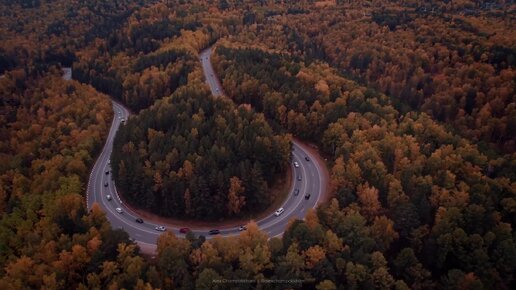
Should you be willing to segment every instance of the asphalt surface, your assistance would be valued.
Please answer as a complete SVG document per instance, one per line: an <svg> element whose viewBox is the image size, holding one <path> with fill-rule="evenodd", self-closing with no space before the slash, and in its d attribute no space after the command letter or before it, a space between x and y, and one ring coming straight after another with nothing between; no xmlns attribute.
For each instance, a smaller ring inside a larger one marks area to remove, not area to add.
<svg viewBox="0 0 516 290"><path fill-rule="evenodd" d="M142 223L136 223L138 215L125 206L119 197L112 176L109 162L115 135L123 120L127 120L130 116L129 111L119 103L113 101L114 118L106 143L91 172L87 190L87 204L90 209L96 201L104 211L113 228L120 228L126 231L141 246L150 250L155 249L155 245L159 236L162 232L155 230L156 226L165 226L167 231L172 231L179 236L185 236L178 231L184 226L178 225L156 224L146 220ZM289 221L294 218L303 219L308 209L316 206L327 182L324 178L323 171L323 164L319 164L314 156L300 144L293 141L292 164L293 179L288 197L283 203L284 212L277 217L274 213L256 221L260 229L268 233L270 237L279 236L284 232ZM224 96L222 87L214 72L210 61L211 49L207 49L200 54L200 58L206 79L214 96ZM239 231L238 227L216 228L190 228L195 235L204 235L209 238L209 231L213 229L219 229L222 236L238 235ZM299 189L299 194L294 194L294 189ZM309 199L304 198L307 193L311 194ZM294 162L298 162L298 167L294 166ZM117 212L117 208L121 209L122 213ZM106 198L110 195L111 199Z"/></svg>

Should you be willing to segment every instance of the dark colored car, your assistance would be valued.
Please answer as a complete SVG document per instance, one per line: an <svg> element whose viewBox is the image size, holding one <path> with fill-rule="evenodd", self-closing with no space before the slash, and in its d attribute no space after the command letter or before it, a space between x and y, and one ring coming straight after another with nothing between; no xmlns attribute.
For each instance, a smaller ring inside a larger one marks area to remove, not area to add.
<svg viewBox="0 0 516 290"><path fill-rule="evenodd" d="M305 195L305 199L308 200L310 198L311 194L310 193L306 193Z"/></svg>
<svg viewBox="0 0 516 290"><path fill-rule="evenodd" d="M185 234L189 232L191 230L188 228L180 228L179 232Z"/></svg>
<svg viewBox="0 0 516 290"><path fill-rule="evenodd" d="M295 189L294 191L294 195L297 196L299 194L300 190L299 189Z"/></svg>
<svg viewBox="0 0 516 290"><path fill-rule="evenodd" d="M211 235L216 235L220 233L220 231L215 229L214 230L210 230L209 233Z"/></svg>
<svg viewBox="0 0 516 290"><path fill-rule="evenodd" d="M307 155L305 158L306 161L310 161L309 157Z"/></svg>
<svg viewBox="0 0 516 290"><path fill-rule="evenodd" d="M108 187L108 183L107 180L104 184L104 187Z"/></svg>
<svg viewBox="0 0 516 290"><path fill-rule="evenodd" d="M105 173L107 176L109 174L109 170L106 170Z"/></svg>
<svg viewBox="0 0 516 290"><path fill-rule="evenodd" d="M143 219L139 218L138 217L135 221L138 223L143 223Z"/></svg>
<svg viewBox="0 0 516 290"><path fill-rule="evenodd" d="M301 175L298 175L297 180L299 181L303 180L302 179Z"/></svg>

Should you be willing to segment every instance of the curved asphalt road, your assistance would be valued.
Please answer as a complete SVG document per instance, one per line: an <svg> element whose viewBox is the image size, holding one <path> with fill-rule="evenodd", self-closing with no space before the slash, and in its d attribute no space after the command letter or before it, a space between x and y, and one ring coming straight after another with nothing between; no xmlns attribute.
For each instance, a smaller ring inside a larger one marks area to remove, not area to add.
<svg viewBox="0 0 516 290"><path fill-rule="evenodd" d="M125 230L130 236L144 248L153 250L161 232L155 230L157 224L146 221L141 224L134 222L138 216L124 205L118 196L115 184L111 176L109 160L113 146L113 142L116 132L124 119L129 118L130 114L128 110L118 103L113 101L114 117L106 143L91 172L87 190L87 204L89 209L97 202L104 211L113 228L120 228ZM319 163L300 143L293 141L292 162L293 182L287 199L283 202L282 206L285 210L280 216L270 215L260 220L256 221L260 229L268 233L270 237L279 236L284 232L289 220L294 218L303 219L308 209L316 206L327 183L323 173L324 165ZM202 65L206 79L214 96L224 96L220 83L216 77L210 61L211 48L203 51L200 55ZM239 234L237 226L227 228L220 228L220 235L229 236ZM197 235L204 235L208 238L210 228L192 228L193 233ZM177 235L183 236L179 232L180 225L164 225L168 231L172 231ZM309 200L305 199L306 192L311 194ZM294 189L299 189L299 195L294 195ZM115 208L121 208L124 213L118 213ZM294 162L298 163L300 167L294 167ZM111 200L107 200L107 195L112 196ZM310 161L305 160L306 156Z"/></svg>

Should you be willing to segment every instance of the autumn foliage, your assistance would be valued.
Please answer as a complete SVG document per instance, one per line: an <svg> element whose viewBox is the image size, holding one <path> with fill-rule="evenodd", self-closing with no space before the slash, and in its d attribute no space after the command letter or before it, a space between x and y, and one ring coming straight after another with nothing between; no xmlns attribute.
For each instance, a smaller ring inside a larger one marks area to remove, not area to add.
<svg viewBox="0 0 516 290"><path fill-rule="evenodd" d="M516 264L515 224L516 214L516 133L514 4L510 1L253 1L249 0L77 1L29 1L7 0L0 3L0 273L0 289L227 289L214 280L251 279L257 282L234 285L237 289L512 289ZM119 100L136 113L118 133L112 158L117 184L128 201L167 216L218 217L245 215L252 207L269 205L268 186L288 165L290 146L289 134L316 144L329 165L333 198L299 220L291 220L282 237L269 238L253 221L238 236L208 239L188 234L185 239L168 232L160 236L155 257L146 259L124 231L112 229L99 206L85 207L85 186L91 166L106 137L112 116L109 97ZM214 44L213 64L229 100L211 98L198 59L199 51ZM74 81L61 80L61 67L72 67ZM263 279L299 280L303 283L265 284Z"/></svg>

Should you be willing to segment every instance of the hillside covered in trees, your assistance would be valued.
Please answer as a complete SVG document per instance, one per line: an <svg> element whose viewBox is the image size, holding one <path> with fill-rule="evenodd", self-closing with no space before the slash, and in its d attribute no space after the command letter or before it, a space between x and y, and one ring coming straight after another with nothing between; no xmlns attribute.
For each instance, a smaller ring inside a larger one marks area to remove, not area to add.
<svg viewBox="0 0 516 290"><path fill-rule="evenodd" d="M456 267L466 273L471 271L495 288L505 279L511 279L516 250L512 237L489 249L485 242L493 228L509 228L514 221L510 205L514 199L514 161L501 158L491 160L468 141L449 132L425 114L413 112L402 115L393 107L385 95L359 86L341 76L326 65L313 63L307 67L286 56L254 49L230 49L222 46L217 49L217 61L227 93L237 101L257 104L272 119L296 135L319 140L324 151L333 156L332 183L336 192L336 200L330 203L332 207L341 208L342 214L355 216L363 226L368 225L374 227L370 249L366 238L356 240L356 232L335 220L336 216L326 217L321 210L319 216L322 220L329 218L327 225L353 249L367 252L373 249L411 255L421 263L423 272L409 274L412 288L418 288L432 281L416 280L432 273L448 273ZM496 274L473 270L482 268L485 263L493 264ZM502 260L497 260L495 252L504 253ZM477 238L482 246L474 246ZM260 86L248 85L259 82ZM302 97L305 93L313 98Z"/></svg>
<svg viewBox="0 0 516 290"><path fill-rule="evenodd" d="M262 115L256 113L242 106L237 108L232 102L222 98L214 99L203 86L189 86L178 89L171 97L159 102L151 108L143 111L135 118L131 118L120 130L115 140L112 159L114 176L118 186L130 203L146 208L164 216L189 217L200 219L226 217L263 209L273 201L275 197L270 195L269 187L278 175L283 175L289 163L291 146L288 136L274 134Z"/></svg>
<svg viewBox="0 0 516 290"><path fill-rule="evenodd" d="M30 78L21 71L13 71L0 80L1 102L0 137L0 186L0 262L1 268L0 289L40 288L65 289L75 288L81 279L90 273L95 273L103 266L108 271L121 271L122 263L129 263L129 257L136 263L143 263L143 259L134 255L139 251L133 246L119 248L119 243L129 243L128 234L120 230L113 230L100 209L95 206L88 215L84 200L84 188L89 169L106 136L112 115L110 103L106 96L85 85L72 81L64 81L54 71L41 78ZM119 285L134 285L139 278L131 273L132 278L127 278Z"/></svg>
<svg viewBox="0 0 516 290"><path fill-rule="evenodd" d="M484 6L479 7L478 1L431 1L407 3L405 8L395 4L382 3L380 8L376 9L359 1L341 1L349 3L331 8L306 10L302 13L292 13L286 6L268 9L256 8L248 12L249 24L243 32L236 35L238 40L251 46L261 46L301 57L308 63L317 60L326 61L350 77L388 95L405 112L412 110L423 111L439 121L449 123L456 132L486 147L495 147L509 153L516 150L516 132L510 129L516 125L515 88L514 84L516 59L514 5L498 9L489 9Z"/></svg>
<svg viewBox="0 0 516 290"><path fill-rule="evenodd" d="M516 222L515 81L515 5L507 1L253 1L249 0L77 1L8 1L0 2L0 218L0 289L277 289L513 289L516 264L515 226ZM117 134L112 166L121 190L128 201L166 216L213 217L237 215L270 201L268 188L277 174L283 173L289 158L290 134L316 144L329 163L333 198L300 220L293 220L282 237L270 238L252 222L239 236L208 239L190 234L181 239L168 231L160 237L154 257L143 256L124 230L113 229L98 206L85 208L85 188L90 169L106 137L113 114L108 97L121 101L135 113ZM230 100L212 98L204 83L197 52L214 44L213 65ZM64 81L59 74L61 67L72 66L74 80ZM250 279L252 283L221 284L235 279Z"/></svg>

